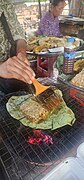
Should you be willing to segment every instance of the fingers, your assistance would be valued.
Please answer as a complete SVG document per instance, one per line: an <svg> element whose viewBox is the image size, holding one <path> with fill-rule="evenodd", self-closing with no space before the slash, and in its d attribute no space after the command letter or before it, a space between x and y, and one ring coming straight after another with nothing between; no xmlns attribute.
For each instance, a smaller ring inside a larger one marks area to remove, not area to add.
<svg viewBox="0 0 84 180"><path fill-rule="evenodd" d="M33 79L34 79L35 74L34 73L33 71L28 64L22 61L16 57L12 57L14 58L10 58L7 62L7 69L8 73L11 73L11 75L14 79L15 78L22 80L27 83L31 84Z"/></svg>
<svg viewBox="0 0 84 180"><path fill-rule="evenodd" d="M32 70L28 61L26 57L21 53L20 52L18 56L20 57L15 56L11 58L8 59L8 60L1 64L0 69L0 76L6 78L15 78L19 80L21 80L29 84L31 84L35 76L35 74L33 70ZM22 61L21 59L22 57Z"/></svg>
<svg viewBox="0 0 84 180"><path fill-rule="evenodd" d="M12 61L14 62L16 66L18 66L19 69L20 67L23 71L26 70L24 71L29 70L30 73L31 71L31 76L35 76L35 73L34 72L28 64L25 64L27 63L23 61L19 61L21 60L15 57L12 58L16 61ZM25 72L28 73L28 72L29 71Z"/></svg>
<svg viewBox="0 0 84 180"><path fill-rule="evenodd" d="M27 44L25 40L24 39L21 39L17 40L17 53L22 51L25 52L26 52L27 46Z"/></svg>
<svg viewBox="0 0 84 180"><path fill-rule="evenodd" d="M29 65L30 65L30 63L26 57L26 52L24 51L20 52L17 54L17 56L21 61L23 61Z"/></svg>
<svg viewBox="0 0 84 180"><path fill-rule="evenodd" d="M22 75L21 71L17 71L16 68L14 72L14 68L12 72L13 73L9 73L9 78L12 78L10 77L26 82L24 83L32 84L32 82L29 77L30 76L25 76L25 74Z"/></svg>

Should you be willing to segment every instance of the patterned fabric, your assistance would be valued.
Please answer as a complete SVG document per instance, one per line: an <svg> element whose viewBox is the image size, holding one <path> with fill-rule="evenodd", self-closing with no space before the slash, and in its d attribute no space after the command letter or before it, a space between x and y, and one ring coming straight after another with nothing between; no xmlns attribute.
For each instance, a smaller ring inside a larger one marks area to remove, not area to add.
<svg viewBox="0 0 84 180"><path fill-rule="evenodd" d="M40 22L39 25L38 31L37 31L36 35L39 36L37 35L42 35L57 36L61 36L61 34L59 28L59 22L58 17L55 17L54 19L53 14L52 16L49 10L43 17Z"/></svg>
<svg viewBox="0 0 84 180"><path fill-rule="evenodd" d="M6 18L12 34L14 39L14 40L19 39L23 39L25 38L24 33L22 30L22 29L18 21L15 13L14 8L10 1L11 0L0 0L0 17L3 11ZM9 51L10 47L10 43L9 43L3 28L1 21L0 22L0 62L5 61L7 59L7 55Z"/></svg>

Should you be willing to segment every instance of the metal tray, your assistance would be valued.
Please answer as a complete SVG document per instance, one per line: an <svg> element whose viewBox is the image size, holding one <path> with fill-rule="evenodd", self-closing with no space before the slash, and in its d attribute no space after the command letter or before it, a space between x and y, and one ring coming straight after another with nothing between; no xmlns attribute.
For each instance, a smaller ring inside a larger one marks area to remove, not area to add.
<svg viewBox="0 0 84 180"><path fill-rule="evenodd" d="M60 81L64 84L65 84L69 87L79 90L80 92L84 92L84 88L81 88L72 84L68 81L60 77L58 77L58 81Z"/></svg>
<svg viewBox="0 0 84 180"><path fill-rule="evenodd" d="M36 56L36 57L38 56L45 57L45 56L50 57L56 55L65 53L64 52L64 47L58 47L54 48L47 49L49 50L45 52L40 51L42 52L36 53L31 51L30 53L30 51L26 51L26 53L32 56ZM80 40L80 46L75 49L76 51L80 51L82 47L83 45L84 47L84 41L82 39L75 37L72 38ZM82 50L83 50L83 49L82 48Z"/></svg>

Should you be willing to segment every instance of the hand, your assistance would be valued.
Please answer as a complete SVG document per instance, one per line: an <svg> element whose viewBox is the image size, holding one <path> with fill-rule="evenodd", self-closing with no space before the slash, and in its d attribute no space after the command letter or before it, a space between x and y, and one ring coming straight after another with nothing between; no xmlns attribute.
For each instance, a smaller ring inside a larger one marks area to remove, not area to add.
<svg viewBox="0 0 84 180"><path fill-rule="evenodd" d="M31 84L33 79L34 79L35 74L34 73L30 66L30 64L27 59L24 55L23 53L19 53L18 56L13 56L15 57L10 58L6 61L0 65L0 77L7 78L13 78L24 81L25 82L29 84Z"/></svg>
<svg viewBox="0 0 84 180"><path fill-rule="evenodd" d="M26 52L27 48L27 44L25 40L24 39L20 39L18 40L17 41L17 48L16 49L17 53L20 52L20 49L24 49Z"/></svg>

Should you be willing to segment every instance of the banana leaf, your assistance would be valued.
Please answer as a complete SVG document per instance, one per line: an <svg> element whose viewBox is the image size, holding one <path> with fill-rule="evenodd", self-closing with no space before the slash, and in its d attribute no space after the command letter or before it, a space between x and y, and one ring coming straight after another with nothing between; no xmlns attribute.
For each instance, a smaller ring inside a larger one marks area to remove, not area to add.
<svg viewBox="0 0 84 180"><path fill-rule="evenodd" d="M10 98L7 103L6 106L7 110L11 116L15 119L19 121L25 126L26 126L36 129L49 129L54 130L58 128L62 127L66 125L68 125L72 126L76 119L75 120L75 116L72 110L68 107L67 106L62 97L62 94L60 90L55 90L55 94L56 92L62 99L62 104L60 108L59 109L55 109L53 113L51 114L50 115L46 120L37 124L36 123L32 123L30 120L25 117L24 116L22 112L20 111L20 107L24 102L30 100L28 99L32 97L32 95L30 94L22 96L14 96L10 97Z"/></svg>

